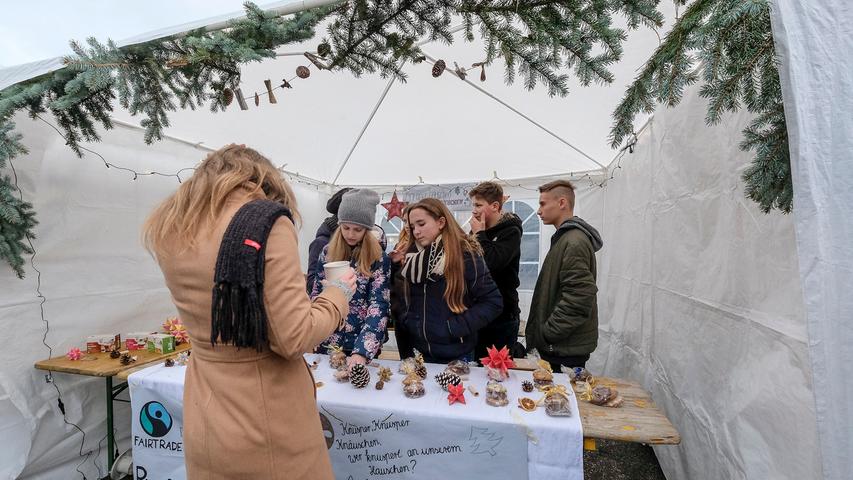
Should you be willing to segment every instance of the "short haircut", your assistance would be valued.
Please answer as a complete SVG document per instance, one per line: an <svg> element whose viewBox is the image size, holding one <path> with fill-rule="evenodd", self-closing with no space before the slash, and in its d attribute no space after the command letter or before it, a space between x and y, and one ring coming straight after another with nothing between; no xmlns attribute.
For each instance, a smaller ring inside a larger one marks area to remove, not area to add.
<svg viewBox="0 0 853 480"><path fill-rule="evenodd" d="M498 184L490 181L486 181L478 184L468 192L469 198L478 197L484 200L490 204L496 202L503 207L504 199L504 195L502 187Z"/></svg>
<svg viewBox="0 0 853 480"><path fill-rule="evenodd" d="M549 182L539 187L539 193L549 192L558 197L562 197L566 198L570 209L574 210L575 200L574 186L569 180L554 180L556 181Z"/></svg>

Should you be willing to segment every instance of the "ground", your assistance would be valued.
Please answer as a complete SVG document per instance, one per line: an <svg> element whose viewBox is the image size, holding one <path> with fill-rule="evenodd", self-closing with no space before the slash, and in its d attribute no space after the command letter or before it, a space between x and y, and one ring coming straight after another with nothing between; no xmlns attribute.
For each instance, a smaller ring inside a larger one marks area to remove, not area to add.
<svg viewBox="0 0 853 480"><path fill-rule="evenodd" d="M641 444L602 440L597 440L597 451L584 451L584 476L586 480L662 480L666 479L658 463L655 455L651 447Z"/></svg>

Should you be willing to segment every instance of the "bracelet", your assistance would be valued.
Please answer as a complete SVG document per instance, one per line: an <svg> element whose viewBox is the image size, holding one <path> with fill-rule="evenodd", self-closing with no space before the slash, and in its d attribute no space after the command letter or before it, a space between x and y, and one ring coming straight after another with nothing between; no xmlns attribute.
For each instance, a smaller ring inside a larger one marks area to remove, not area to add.
<svg viewBox="0 0 853 480"><path fill-rule="evenodd" d="M354 293L354 290L350 288L347 284L340 280L335 280L333 281L329 281L327 285L335 287L341 290L344 294L348 302L351 299Z"/></svg>

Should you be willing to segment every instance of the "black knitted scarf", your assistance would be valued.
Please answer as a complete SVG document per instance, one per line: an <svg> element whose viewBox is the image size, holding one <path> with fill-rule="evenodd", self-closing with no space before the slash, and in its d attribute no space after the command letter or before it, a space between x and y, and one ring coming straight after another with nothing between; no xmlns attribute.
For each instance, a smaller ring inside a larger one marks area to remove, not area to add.
<svg viewBox="0 0 853 480"><path fill-rule="evenodd" d="M268 346L267 317L264 306L263 286L264 278L265 246L272 226L281 215L292 220L291 212L281 204L267 200L254 200L242 206L234 216L226 230L220 246L215 269L212 307L211 344L221 343L233 345L239 348L254 348L260 352Z"/></svg>

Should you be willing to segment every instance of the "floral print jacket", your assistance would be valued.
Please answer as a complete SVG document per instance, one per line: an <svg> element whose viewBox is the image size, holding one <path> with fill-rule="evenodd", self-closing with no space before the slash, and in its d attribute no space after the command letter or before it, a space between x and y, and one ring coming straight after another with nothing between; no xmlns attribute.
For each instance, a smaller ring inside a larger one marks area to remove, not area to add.
<svg viewBox="0 0 853 480"><path fill-rule="evenodd" d="M356 271L356 287L355 292L349 303L350 311L342 330L337 330L321 344L319 351L325 351L326 347L339 346L345 351L362 355L370 362L378 353L386 338L386 330L389 319L390 305L390 258L383 251L382 258L371 265L371 276L366 276L356 268L355 263L351 261L351 265ZM321 281L325 279L324 266L328 248L325 247L318 260L319 267L310 295L312 299L319 295L323 288Z"/></svg>

